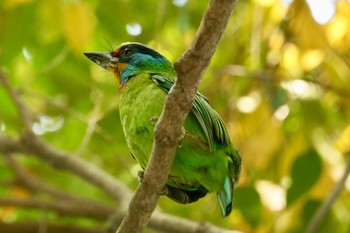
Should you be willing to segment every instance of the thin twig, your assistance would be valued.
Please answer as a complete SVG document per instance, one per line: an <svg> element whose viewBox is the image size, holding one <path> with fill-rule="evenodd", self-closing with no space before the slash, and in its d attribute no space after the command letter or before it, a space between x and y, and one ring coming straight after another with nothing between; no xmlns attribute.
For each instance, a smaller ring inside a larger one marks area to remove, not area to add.
<svg viewBox="0 0 350 233"><path fill-rule="evenodd" d="M19 95L14 89L9 82L7 78L7 76L1 69L0 72L0 81L5 88L9 94L9 95L16 106L17 109L19 113L20 118L26 129L30 132L32 131L32 124L33 120L25 104Z"/></svg>
<svg viewBox="0 0 350 233"><path fill-rule="evenodd" d="M82 216L91 218L95 219L104 220L113 212L113 209L106 205L97 207L97 205L81 205L80 203L76 203L69 201L59 200L61 201L48 201L32 199L16 198L0 198L0 206L18 206L24 208L45 209L57 212L58 213L63 214L67 216Z"/></svg>
<svg viewBox="0 0 350 233"><path fill-rule="evenodd" d="M23 134L19 142L13 139L0 134L0 151L6 154L17 153L21 153L34 156L51 165L52 166L69 171L79 176L88 182L102 189L112 197L121 202L123 208L126 208L126 203L130 200L131 192L129 188L124 184L94 165L68 153L61 151L50 146L32 134Z"/></svg>
<svg viewBox="0 0 350 233"><path fill-rule="evenodd" d="M37 222L12 223L6 223L0 222L0 226L1 232L12 233L19 233L17 232L26 233L38 233L39 231L39 226ZM48 224L46 228L47 232L54 233L63 233L61 232L68 233L105 233L104 229L95 228L91 227L79 227L67 226L55 224Z"/></svg>
<svg viewBox="0 0 350 233"><path fill-rule="evenodd" d="M89 117L84 114L80 112L68 105L51 97L52 96L47 96L42 93L26 90L24 92L25 94L36 98L44 101L51 106L56 106L59 110L67 113L78 120L87 125L89 125ZM98 125L95 125L94 132L97 134L104 140L108 143L110 143L114 142L114 141L111 135ZM111 109L106 110L100 114L105 116L105 115L109 113L111 111L115 109L115 106Z"/></svg>
<svg viewBox="0 0 350 233"><path fill-rule="evenodd" d="M25 89L26 88L39 77L44 74L48 72L56 67L64 61L69 53L69 46L64 46L61 50L52 60L47 62L44 66L40 67L40 70L30 75L22 82L20 88L19 86L19 90Z"/></svg>
<svg viewBox="0 0 350 233"><path fill-rule="evenodd" d="M6 158L9 166L10 166L17 176L16 182L32 191L45 193L58 199L62 199L75 200L75 196L70 195L59 190L45 183L38 180L38 179L34 178L32 174L26 171L23 166L20 165L15 156L16 155L7 155Z"/></svg>
<svg viewBox="0 0 350 233"><path fill-rule="evenodd" d="M350 89L345 86L343 87L339 87L323 82L318 79L313 79L307 78L309 79L305 79L305 81L310 82L319 86L324 89L328 91L331 91L335 93L340 96L347 98L350 98Z"/></svg>
<svg viewBox="0 0 350 233"><path fill-rule="evenodd" d="M76 155L80 155L84 152L90 141L92 136L96 129L97 123L101 118L102 118L103 114L101 114L101 106L103 99L104 98L103 93L99 92L96 94L96 98L94 98L94 107L90 114L85 134L78 148L75 153Z"/></svg>
<svg viewBox="0 0 350 233"><path fill-rule="evenodd" d="M348 160L343 174L341 178L332 190L319 208L314 215L307 228L306 233L313 233L317 232L317 231L325 217L332 205L343 189L350 172L350 151L348 154Z"/></svg>
<svg viewBox="0 0 350 233"><path fill-rule="evenodd" d="M103 208L105 207L105 204L101 204L94 201L81 198L60 190L42 181L35 177L24 168L17 160L16 155L7 155L6 158L10 166L14 171L17 176L17 182L16 182L34 192L42 194L46 194L51 197L57 200L63 201L67 201L81 205L88 205L91 207L96 207L96 209Z"/></svg>
<svg viewBox="0 0 350 233"><path fill-rule="evenodd" d="M60 168L68 171L84 179L88 182L98 187L106 193L115 198L121 204L127 205L128 201L127 198L130 198L131 192L127 187L116 180L111 177L103 171L85 161L75 157L71 154L61 152L44 143L32 142L33 138L28 138L23 141L13 139L3 135L0 132L0 154L7 156L12 156L9 154L14 154L19 153L28 155L32 155L57 168ZM185 219L162 213L155 210L150 221L149 227L160 231L164 231L168 233L180 233L184 232L191 233L196 233L200 232L205 233L233 233L236 231L229 231L226 229L220 228L211 224L192 221ZM120 207L115 214L120 221L125 213L126 208ZM198 229L202 229L205 225L205 231L198 231Z"/></svg>

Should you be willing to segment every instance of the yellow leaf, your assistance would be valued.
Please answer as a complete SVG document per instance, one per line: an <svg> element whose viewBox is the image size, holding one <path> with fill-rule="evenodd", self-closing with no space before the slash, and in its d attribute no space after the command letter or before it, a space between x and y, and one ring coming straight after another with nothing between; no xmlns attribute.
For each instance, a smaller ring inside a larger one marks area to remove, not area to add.
<svg viewBox="0 0 350 233"><path fill-rule="evenodd" d="M315 21L312 16L309 8L306 2L302 0L295 0L290 6L288 14L290 18L289 29L293 34L295 42L298 46L300 50L311 49L323 49L328 47L324 30L324 28Z"/></svg>
<svg viewBox="0 0 350 233"><path fill-rule="evenodd" d="M287 43L284 47L282 56L281 67L285 69L288 73L291 78L295 78L300 77L303 71L300 62L300 48L295 45L291 43Z"/></svg>
<svg viewBox="0 0 350 233"><path fill-rule="evenodd" d="M231 135L234 142L236 142L241 154L244 155L244 166L252 168L253 167L257 169L265 169L270 163L277 150L279 149L283 140L281 125L277 122L271 119L271 110L269 105L266 101L262 101L254 112L242 115L237 125L235 122L229 122L228 126L230 132L235 132L237 135ZM244 138L244 144L239 143L240 138Z"/></svg>
<svg viewBox="0 0 350 233"><path fill-rule="evenodd" d="M304 70L309 71L315 68L320 65L323 61L325 57L325 54L323 50L315 49L311 49L313 50L308 50L303 52L301 56L301 65L303 66Z"/></svg>
<svg viewBox="0 0 350 233"><path fill-rule="evenodd" d="M343 154L350 152L350 125L348 125L341 134L338 138L335 143L336 148L342 153L345 153Z"/></svg>
<svg viewBox="0 0 350 233"><path fill-rule="evenodd" d="M9 9L12 8L16 7L16 6L25 4L30 3L33 1L31 0L6 0L4 6L5 4L5 8Z"/></svg>
<svg viewBox="0 0 350 233"><path fill-rule="evenodd" d="M345 53L349 50L350 46L350 33L349 29L350 25L350 21L349 17L350 11L350 3L343 1L339 1L337 4L337 13L333 19L327 26L326 28L327 38L331 46L341 52Z"/></svg>
<svg viewBox="0 0 350 233"><path fill-rule="evenodd" d="M256 0L254 1L257 5L258 4L262 6L267 7L274 5L272 4L276 4L276 1L274 0Z"/></svg>
<svg viewBox="0 0 350 233"><path fill-rule="evenodd" d="M70 46L75 52L79 53L83 50L90 39L92 35L92 33L94 26L94 19L88 4L83 2L74 3L70 2L65 2L63 6L62 18L63 22L63 27L64 33L67 39Z"/></svg>

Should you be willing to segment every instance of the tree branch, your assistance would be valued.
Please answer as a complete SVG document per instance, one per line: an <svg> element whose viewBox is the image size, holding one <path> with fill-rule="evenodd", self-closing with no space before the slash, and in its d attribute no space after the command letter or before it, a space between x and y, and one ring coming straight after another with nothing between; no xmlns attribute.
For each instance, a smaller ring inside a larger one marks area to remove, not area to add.
<svg viewBox="0 0 350 233"><path fill-rule="evenodd" d="M95 96L94 101L94 107L90 114L89 121L88 119L87 125L86 132L82 140L78 149L76 150L75 155L81 155L85 150L91 139L96 127L98 122L103 116L100 111L103 98L104 98L102 93L98 92Z"/></svg>
<svg viewBox="0 0 350 233"><path fill-rule="evenodd" d="M39 158L55 167L69 171L79 176L88 182L93 184L120 202L129 203L124 199L130 198L131 192L125 185L120 185L120 183L101 170L85 161L81 160L73 155L61 152L49 146L43 142L32 142L33 138L31 138L16 140L3 135L0 132L0 153L12 158L12 154L19 153L32 155ZM158 230L170 233L183 233L181 232L194 233L202 232L205 233L219 233L234 232L223 229L207 223L202 223L196 222L155 211L150 221L149 227ZM26 177L29 179L24 181L32 187L48 193L54 195L58 194L50 188L39 185L37 181L32 181L30 177ZM119 207L115 214L117 219L114 223L119 224L122 219L122 216L125 214L126 208ZM20 175L18 166L15 170L18 172L18 176L26 175L25 172Z"/></svg>
<svg viewBox="0 0 350 233"><path fill-rule="evenodd" d="M67 216L82 216L101 220L105 220L109 215L113 213L113 209L106 205L94 205L92 202L91 205L82 205L79 203L74 203L70 201L66 201L62 200L53 202L54 201L46 201L33 199L15 198L0 198L0 206L18 206L26 208L45 209L57 212L58 213L63 214Z"/></svg>
<svg viewBox="0 0 350 233"><path fill-rule="evenodd" d="M51 147L33 134L30 133L22 135L22 138L18 141L4 136L0 134L0 152L7 153L20 153L33 155L54 167L70 171L87 181L102 189L112 197L121 202L121 208L125 207L124 203L129 201L131 196L131 192L129 188L122 183L115 179L110 175L102 171L101 169L74 156Z"/></svg>
<svg viewBox="0 0 350 233"><path fill-rule="evenodd" d="M190 220L181 218L179 217L162 214L159 214L159 212L155 211L152 216L149 223L149 228L160 229L164 232L171 233L185 233L183 232L190 233L242 233L241 231L237 231L225 229L216 226L208 223L202 222L194 222Z"/></svg>
<svg viewBox="0 0 350 233"><path fill-rule="evenodd" d="M89 182L94 184L99 187L117 200L119 200L121 204L120 208L126 208L126 203L129 202L131 195L130 189L122 183L115 179L110 175L104 172L99 168L80 159L75 156L71 156L67 153L58 150L51 147L34 134L31 129L32 121L27 107L23 101L9 83L4 71L0 70L0 80L12 99L19 113L21 120L27 129L26 133L22 134L19 142L9 138L5 137L0 134L0 152L9 154L12 152L17 152L34 155L44 161L50 163L50 164L59 168L71 171Z"/></svg>
<svg viewBox="0 0 350 233"><path fill-rule="evenodd" d="M78 202L78 198L72 195L70 195L55 188L37 179L30 173L25 170L20 164L17 160L14 155L8 155L7 158L8 163L10 166L14 171L17 176L17 178L16 182L34 192L40 192L48 194L53 197L57 199L61 199L69 200L74 202Z"/></svg>
<svg viewBox="0 0 350 233"><path fill-rule="evenodd" d="M344 172L341 178L332 190L328 195L326 199L324 200L322 204L316 212L313 217L309 224L308 229L307 227L306 233L313 233L317 232L317 231L333 203L339 195L340 193L343 189L346 181L350 173L350 151L347 156L348 161L347 162Z"/></svg>
<svg viewBox="0 0 350 233"><path fill-rule="evenodd" d="M40 229L40 224L36 222L16 223L4 223L0 222L0 228L2 232L11 233L19 233L17 232L26 233L36 233L41 232ZM84 228L69 226L64 226L53 224L48 224L46 227L46 231L44 232L57 233L63 233L61 232L68 233L104 233L106 232L102 229L92 228Z"/></svg>
<svg viewBox="0 0 350 233"><path fill-rule="evenodd" d="M178 144L182 136L182 125L190 109L202 75L210 62L211 58L226 27L230 15L236 1L234 0L211 0L210 4L202 20L196 36L191 46L175 64L175 68L177 72L178 79L168 95L166 101L162 114L155 128L153 149L151 155L150 160L144 174L144 182L140 183L130 203L128 211L117 233L136 232L142 232L149 220L151 215L157 204L159 198L159 194L165 185L175 154Z"/></svg>
<svg viewBox="0 0 350 233"><path fill-rule="evenodd" d="M0 81L5 88L9 94L9 95L14 103L18 111L21 121L24 125L27 131L32 131L32 122L33 120L27 108L22 100L17 93L10 84L8 80L4 71L0 70Z"/></svg>
<svg viewBox="0 0 350 233"><path fill-rule="evenodd" d="M105 213L103 216L104 220L113 213L113 208L110 207L103 203L103 204L92 200L86 199L69 194L49 185L38 179L24 169L13 155L9 155L7 158L8 163L15 172L17 176L16 182L15 183L23 186L35 193L46 194L55 200L59 200L59 204L68 206L73 205L77 209L81 206L88 206L92 210ZM54 205L56 204L54 201Z"/></svg>

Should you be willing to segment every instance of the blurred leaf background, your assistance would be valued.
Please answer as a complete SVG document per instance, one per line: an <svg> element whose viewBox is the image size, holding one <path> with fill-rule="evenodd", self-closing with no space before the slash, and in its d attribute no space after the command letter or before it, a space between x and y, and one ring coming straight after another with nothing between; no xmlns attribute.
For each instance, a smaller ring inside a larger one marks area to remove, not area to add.
<svg viewBox="0 0 350 233"><path fill-rule="evenodd" d="M160 198L159 209L168 213L200 221L207 221L223 227L249 232L304 232L312 216L339 179L345 166L345 154L350 148L350 0L338 0L307 1L301 0L248 0L238 2L233 13L224 36L200 86L200 90L224 119L228 127L233 141L243 157L243 170L239 186L236 190L233 214L222 220L215 195L209 195L198 202L187 206L177 204L165 197ZM172 61L176 60L192 41L208 1L180 0L143 1L121 0L114 1L78 0L0 0L0 66L7 73L11 83L20 93L36 118L33 130L48 143L71 153L99 166L134 189L137 185L136 173L140 169L129 155L119 121L118 108L119 91L111 76L94 65L83 56L84 51L109 51L124 41L136 41L144 43L159 51ZM114 205L113 200L96 188L67 172L59 171L31 157L24 156L19 158L32 175L75 195L87 197ZM321 226L319 232L350 232L350 181L348 181ZM13 103L4 89L0 86L0 132L7 135L18 136L23 130ZM0 222L22 222L41 218L41 210L28 210L17 207L0 207ZM47 218L56 223L72 223L87 226L103 226L104 222L47 213ZM36 194L18 185L0 185L0 197L28 197ZM15 176L4 157L0 157L0 182L5 183Z"/></svg>

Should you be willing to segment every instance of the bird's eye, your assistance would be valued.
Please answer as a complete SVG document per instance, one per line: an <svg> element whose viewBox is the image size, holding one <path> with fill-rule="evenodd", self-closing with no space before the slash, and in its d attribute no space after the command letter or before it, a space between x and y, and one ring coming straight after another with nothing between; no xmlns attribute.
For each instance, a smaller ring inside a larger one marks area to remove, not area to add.
<svg viewBox="0 0 350 233"><path fill-rule="evenodd" d="M131 48L125 48L122 52L122 56L124 57L128 57L132 55L134 52Z"/></svg>

